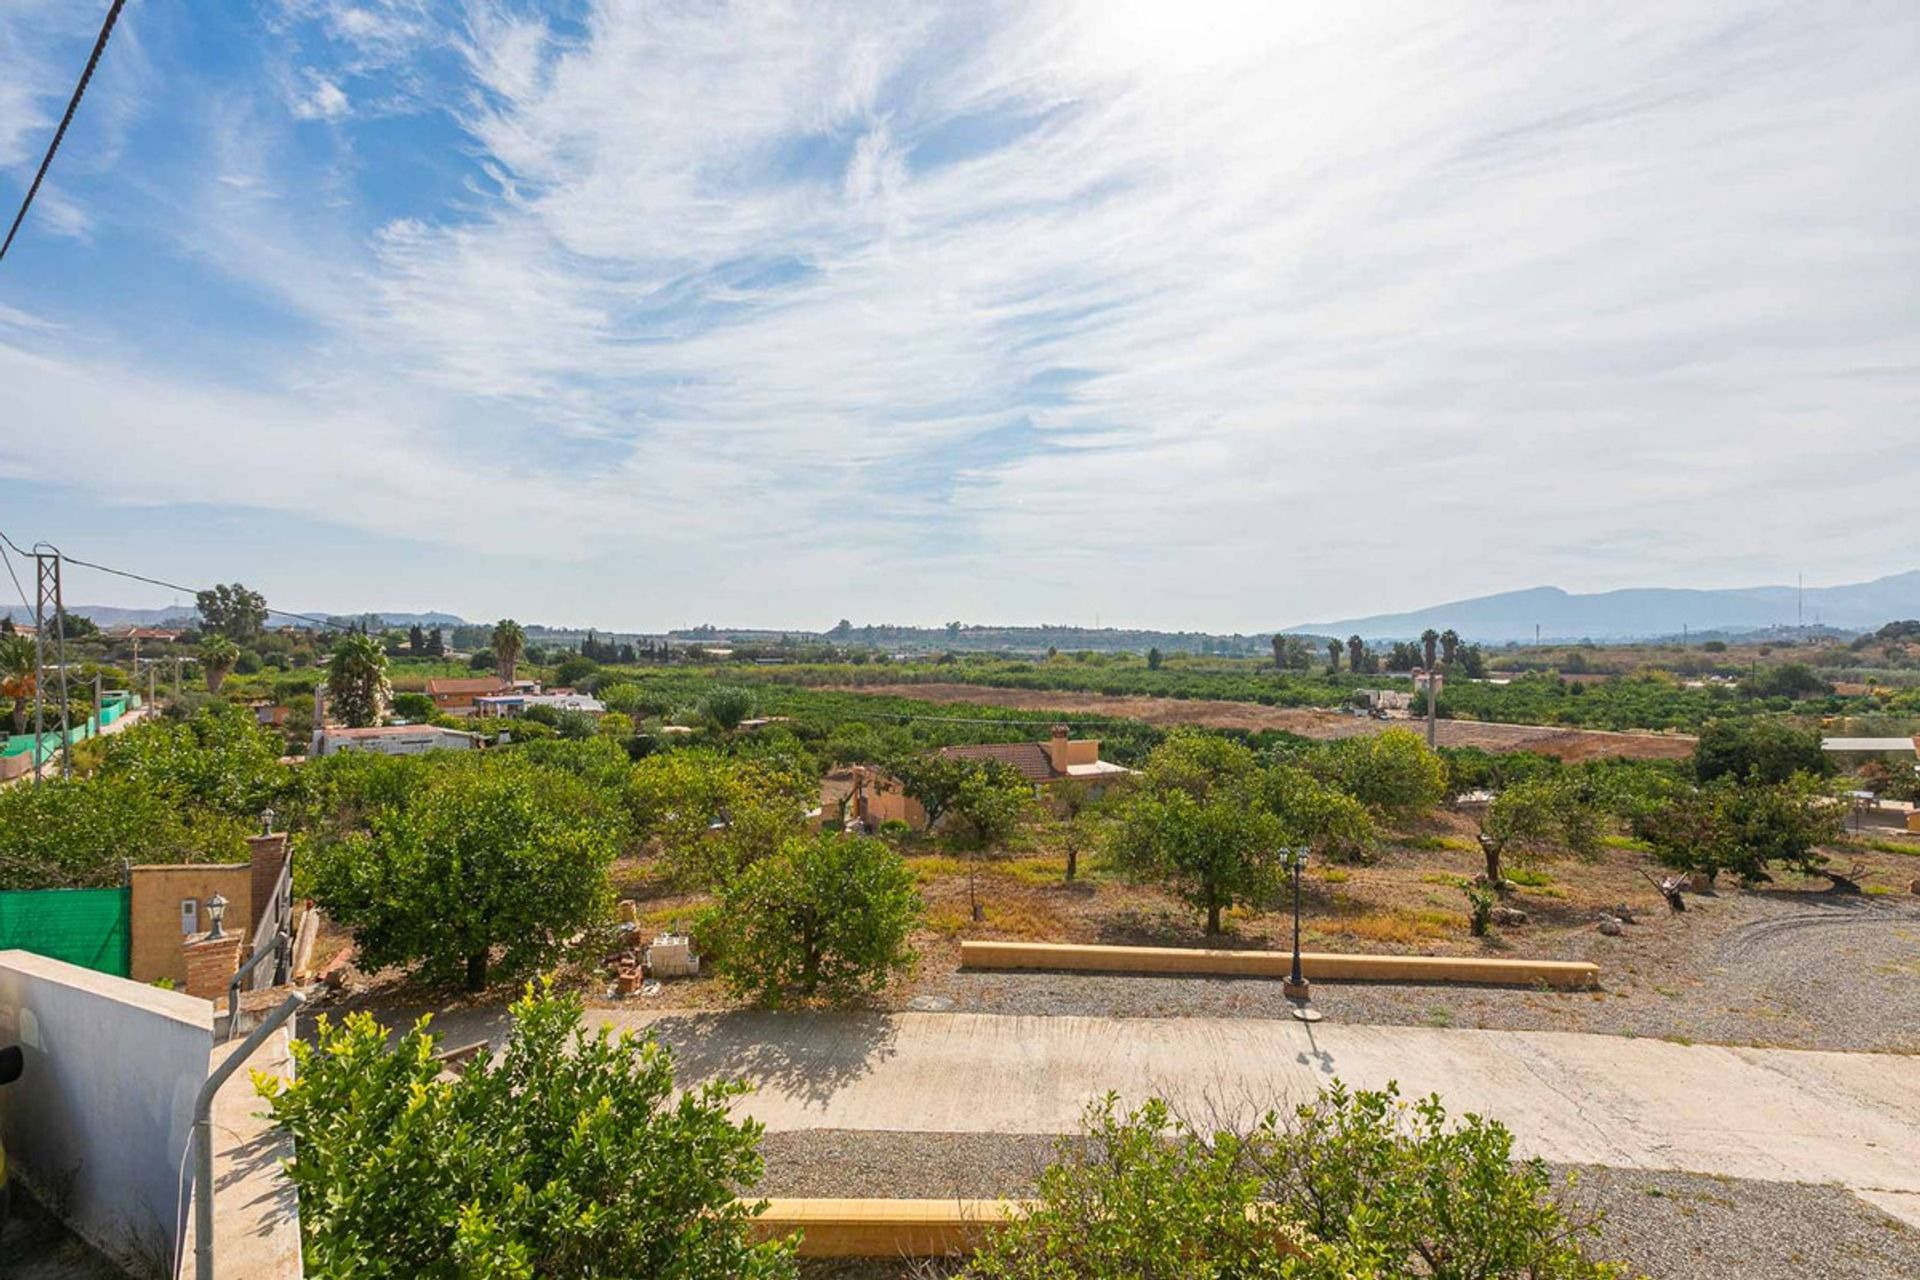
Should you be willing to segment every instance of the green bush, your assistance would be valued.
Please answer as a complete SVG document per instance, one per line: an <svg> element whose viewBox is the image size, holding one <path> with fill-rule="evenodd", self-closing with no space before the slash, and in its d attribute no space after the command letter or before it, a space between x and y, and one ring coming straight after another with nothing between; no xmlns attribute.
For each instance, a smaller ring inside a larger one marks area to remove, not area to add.
<svg viewBox="0 0 1920 1280"><path fill-rule="evenodd" d="M1553 1200L1553 1179L1541 1161L1513 1161L1513 1136L1500 1124L1470 1115L1451 1125L1437 1097L1403 1104L1396 1090L1350 1092L1337 1082L1285 1121L1271 1113L1249 1130L1205 1132L1175 1119L1158 1099L1122 1116L1113 1097L1089 1107L1082 1139L1065 1141L1040 1179L1035 1207L989 1234L967 1274L982 1280L1143 1280L1166 1275L1191 1280L1374 1280L1417 1275L1442 1280L1607 1280L1624 1274L1617 1265L1587 1259L1581 1244L1598 1228L1593 1220L1570 1216Z"/></svg>
<svg viewBox="0 0 1920 1280"><path fill-rule="evenodd" d="M418 692L404 692L393 695L391 711L396 715L413 722L424 722L433 716L436 709L431 697L427 694Z"/></svg>
<svg viewBox="0 0 1920 1280"><path fill-rule="evenodd" d="M843 1001L881 990L895 975L910 972L916 959L909 939L923 909L910 872L899 855L878 839L823 833L790 839L773 855L747 866L726 888L703 933L717 951L728 986L737 993L774 1007L792 996Z"/></svg>
<svg viewBox="0 0 1920 1280"><path fill-rule="evenodd" d="M1831 773L1831 761L1822 748L1819 730L1804 730L1779 720L1713 721L1702 730L1693 755L1696 779L1707 784L1723 777L1766 784L1784 783L1798 772L1821 778Z"/></svg>
<svg viewBox="0 0 1920 1280"><path fill-rule="evenodd" d="M1438 805L1446 797L1446 769L1437 755L1428 749L1418 734L1406 729L1390 729L1382 732L1344 739L1321 750L1319 770L1342 789L1375 812L1402 818L1416 816Z"/></svg>
<svg viewBox="0 0 1920 1280"><path fill-rule="evenodd" d="M990 1232L965 1274L978 1280L1141 1280L1164 1276L1193 1280L1232 1280L1283 1275L1283 1258L1274 1241L1296 1235L1290 1214L1262 1202L1260 1174L1252 1145L1270 1136L1265 1129L1250 1139L1229 1133L1203 1135L1172 1118L1164 1101L1150 1098L1139 1110L1120 1115L1115 1096L1088 1107L1082 1143L1062 1142L1055 1160L1040 1175L1033 1209Z"/></svg>
<svg viewBox="0 0 1920 1280"><path fill-rule="evenodd" d="M1119 803L1118 819L1110 835L1110 852L1117 864L1135 876L1163 881L1189 905L1206 913L1206 933L1220 934L1222 911L1239 903L1257 908L1266 906L1285 879L1280 850L1286 836L1282 823L1263 805L1257 778L1236 781L1210 789L1201 800L1184 788L1143 786Z"/></svg>
<svg viewBox="0 0 1920 1280"><path fill-rule="evenodd" d="M1647 842L1660 862L1680 870L1716 876L1723 871L1732 872L1746 884L1770 881L1769 868L1776 865L1804 874L1815 874L1826 861L1818 846L1837 840L1844 830L1845 808L1823 794L1813 779L1797 774L1792 780L1778 784L1738 783L1725 776L1703 787L1677 788L1664 803L1646 806L1632 819L1633 834Z"/></svg>
<svg viewBox="0 0 1920 1280"><path fill-rule="evenodd" d="M735 759L707 749L680 749L650 755L632 769L624 797L639 840L655 843L679 883L718 892L747 866L776 852L785 841L803 831L805 815L817 791L811 779L758 761Z"/></svg>
<svg viewBox="0 0 1920 1280"><path fill-rule="evenodd" d="M18 784L0 791L0 889L111 887L124 882L124 863L173 863L193 861L243 861L248 854L244 836L255 827L212 811L184 808L174 796L141 780L122 776L47 780L38 785Z"/></svg>
<svg viewBox="0 0 1920 1280"><path fill-rule="evenodd" d="M719 686L710 690L700 702L698 710L700 717L724 732L730 732L738 727L739 723L753 715L756 699L752 690L735 686Z"/></svg>
<svg viewBox="0 0 1920 1280"><path fill-rule="evenodd" d="M750 1244L751 1202L742 1200L761 1176L757 1124L732 1120L727 1107L743 1086L713 1083L676 1095L669 1051L649 1038L584 1031L579 1000L531 992L513 1008L513 1025L501 1061L478 1058L456 1077L443 1080L425 1018L395 1043L368 1014L354 1014L338 1027L321 1018L314 1042L294 1041L294 1079L256 1077L274 1121L294 1139L287 1172L298 1193L305 1274L320 1280L485 1280L605 1276L783 1280L796 1274L787 1243Z"/></svg>
<svg viewBox="0 0 1920 1280"><path fill-rule="evenodd" d="M553 957L564 937L603 917L611 903L607 873L617 849L617 822L598 794L577 778L503 750L438 760L403 804L373 813L368 832L315 843L307 875L313 895L333 919L351 929L365 964L419 963L430 978L448 978L464 967L467 988L478 991L486 987L496 948L507 973L525 973Z"/></svg>

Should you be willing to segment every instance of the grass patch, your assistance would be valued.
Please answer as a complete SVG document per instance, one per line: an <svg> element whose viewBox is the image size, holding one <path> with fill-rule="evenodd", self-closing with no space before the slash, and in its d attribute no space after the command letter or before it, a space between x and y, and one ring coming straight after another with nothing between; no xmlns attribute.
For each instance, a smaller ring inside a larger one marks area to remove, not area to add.
<svg viewBox="0 0 1920 1280"><path fill-rule="evenodd" d="M1065 856L1041 856L1022 857L992 865L995 870L1025 884L1048 885L1065 882Z"/></svg>
<svg viewBox="0 0 1920 1280"><path fill-rule="evenodd" d="M1903 841L1880 838L1855 838L1845 843L1877 852L1920 858L1920 841Z"/></svg>
<svg viewBox="0 0 1920 1280"><path fill-rule="evenodd" d="M1887 896L1895 894L1897 890L1892 886L1877 884L1863 885L1863 893L1874 896Z"/></svg>
<svg viewBox="0 0 1920 1280"><path fill-rule="evenodd" d="M1352 878L1349 871L1339 868L1326 868L1319 873L1319 877L1324 883L1333 884L1342 884L1347 882Z"/></svg>
<svg viewBox="0 0 1920 1280"><path fill-rule="evenodd" d="M1610 835L1604 837L1602 842L1606 847L1644 853L1651 853L1651 847L1644 841L1634 837L1622 835Z"/></svg>
<svg viewBox="0 0 1920 1280"><path fill-rule="evenodd" d="M1413 836L1394 837L1392 842L1408 849L1419 851L1447 851L1470 852L1477 851L1478 845L1465 837L1450 835L1445 836L1419 835Z"/></svg>
<svg viewBox="0 0 1920 1280"><path fill-rule="evenodd" d="M1445 873L1431 873L1420 876L1420 882L1426 884L1439 885L1458 889L1466 887L1470 882L1469 878L1455 874Z"/></svg>
<svg viewBox="0 0 1920 1280"><path fill-rule="evenodd" d="M948 907L936 907L927 910L922 919L922 924L928 931L946 937L957 937L968 930L970 923L968 912L959 909Z"/></svg>
<svg viewBox="0 0 1920 1280"><path fill-rule="evenodd" d="M1537 889L1550 885L1553 879L1550 874L1537 868L1522 868L1505 869L1504 874L1505 878L1520 886Z"/></svg>
<svg viewBox="0 0 1920 1280"><path fill-rule="evenodd" d="M968 871L968 864L965 860L944 854L924 854L905 858L904 862L915 877L916 883L924 885L941 878L964 877Z"/></svg>
<svg viewBox="0 0 1920 1280"><path fill-rule="evenodd" d="M984 927L998 933L1030 941L1059 941L1063 932L1063 923L1057 915L1039 904L1023 901L1003 902L988 902L984 904Z"/></svg>
<svg viewBox="0 0 1920 1280"><path fill-rule="evenodd" d="M1410 945L1442 937L1463 927L1465 918L1437 910L1412 911L1391 908L1377 911L1365 911L1320 923L1326 932L1377 943Z"/></svg>

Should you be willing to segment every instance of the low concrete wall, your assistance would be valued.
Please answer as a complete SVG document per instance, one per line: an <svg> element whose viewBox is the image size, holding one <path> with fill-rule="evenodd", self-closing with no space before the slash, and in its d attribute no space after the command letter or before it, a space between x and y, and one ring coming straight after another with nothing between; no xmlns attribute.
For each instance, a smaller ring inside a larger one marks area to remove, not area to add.
<svg viewBox="0 0 1920 1280"><path fill-rule="evenodd" d="M965 940L961 945L961 965L966 968L1049 970L1286 978L1291 970L1289 952L1210 950ZM1310 980L1337 980L1549 986L1562 989L1585 989L1598 985L1599 967L1592 963L1480 958L1302 953L1303 974Z"/></svg>
<svg viewBox="0 0 1920 1280"><path fill-rule="evenodd" d="M975 1253L990 1228L1029 1209L1034 1201L979 1199L771 1199L751 1230L757 1241L782 1237L797 1231L803 1234L796 1253L802 1257L884 1258L889 1259L953 1257ZM1303 1257L1303 1249L1295 1236L1276 1231L1273 1242L1278 1251Z"/></svg>
<svg viewBox="0 0 1920 1280"><path fill-rule="evenodd" d="M974 1252L988 1228L1021 1210L1027 1202L1007 1200L827 1199L773 1199L754 1221L753 1236L760 1240L779 1238L796 1231L804 1232L798 1251L801 1257L918 1258L958 1256Z"/></svg>
<svg viewBox="0 0 1920 1280"><path fill-rule="evenodd" d="M189 1137L194 1096L205 1079L212 1045L212 1009L207 1002L16 950L0 952L0 1043L20 1043L26 1055L21 1079L0 1092L0 1128L10 1159L38 1185L52 1192L73 1229L110 1255L165 1259L177 1244L177 1176Z"/></svg>

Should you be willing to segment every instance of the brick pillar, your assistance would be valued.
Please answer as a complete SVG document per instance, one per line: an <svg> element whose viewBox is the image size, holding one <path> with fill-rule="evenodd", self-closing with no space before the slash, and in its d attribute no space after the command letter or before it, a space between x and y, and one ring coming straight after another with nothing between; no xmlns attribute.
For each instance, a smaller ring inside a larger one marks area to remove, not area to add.
<svg viewBox="0 0 1920 1280"><path fill-rule="evenodd" d="M218 939L204 933L192 935L184 940L182 946L186 971L185 994L214 1001L224 1000L228 985L240 964L242 935L230 930Z"/></svg>
<svg viewBox="0 0 1920 1280"><path fill-rule="evenodd" d="M272 892L288 854L288 834L283 832L247 837L250 850L250 917L244 924L244 931L250 939L259 923L272 908Z"/></svg>

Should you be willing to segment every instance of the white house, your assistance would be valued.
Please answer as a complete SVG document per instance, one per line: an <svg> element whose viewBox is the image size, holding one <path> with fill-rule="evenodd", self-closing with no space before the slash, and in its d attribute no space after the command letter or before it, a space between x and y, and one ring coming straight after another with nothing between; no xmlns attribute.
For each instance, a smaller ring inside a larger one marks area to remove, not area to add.
<svg viewBox="0 0 1920 1280"><path fill-rule="evenodd" d="M366 751L389 755L413 755L437 749L467 750L478 746L479 736L472 733L430 725L395 725L382 727L360 728L328 727L314 731L311 753L315 757L323 757L343 751Z"/></svg>
<svg viewBox="0 0 1920 1280"><path fill-rule="evenodd" d="M593 715L603 715L607 710L606 705L595 697L570 691L541 694L537 693L514 693L477 697L475 701L476 715L482 717L517 716L534 707L549 707L557 711L578 711Z"/></svg>

